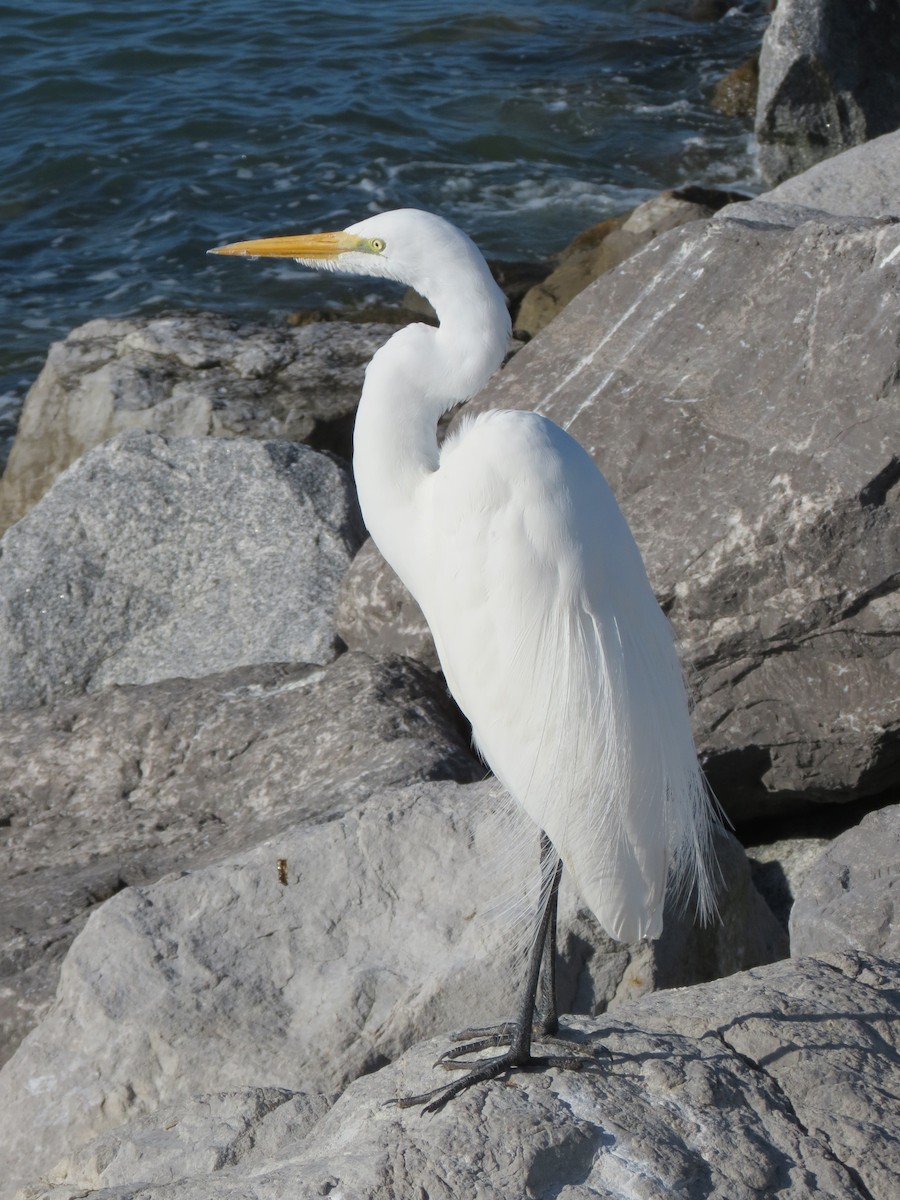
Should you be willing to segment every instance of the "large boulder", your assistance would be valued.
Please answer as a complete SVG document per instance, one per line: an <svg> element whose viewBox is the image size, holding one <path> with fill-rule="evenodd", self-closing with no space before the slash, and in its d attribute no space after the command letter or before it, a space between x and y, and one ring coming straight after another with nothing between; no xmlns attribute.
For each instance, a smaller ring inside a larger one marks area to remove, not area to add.
<svg viewBox="0 0 900 1200"><path fill-rule="evenodd" d="M197 680L175 679L139 687L114 687L37 709L6 710L0 752L0 1060L5 1061L52 1000L64 952L96 906L124 887L151 883L169 870L197 867L257 842L297 820L333 818L377 789L431 779L479 780L485 771L470 750L467 730L436 675L408 659L376 661L351 652L324 668L302 664L245 667Z"/></svg>
<svg viewBox="0 0 900 1200"><path fill-rule="evenodd" d="M900 53L900 8L894 0L779 0L763 40L760 58L756 126L759 163L764 178L774 185L849 147L897 129L900 124L900 77L896 66Z"/></svg>
<svg viewBox="0 0 900 1200"><path fill-rule="evenodd" d="M859 825L836 838L807 873L799 890L790 918L791 952L794 956L831 954L851 950L857 950L900 961L900 922L896 919L900 901L900 805L896 804L868 814Z"/></svg>
<svg viewBox="0 0 900 1200"><path fill-rule="evenodd" d="M515 1074L508 1082L474 1086L431 1117L388 1101L444 1082L432 1064L445 1045L439 1040L417 1046L397 1063L359 1080L317 1121L309 1095L268 1089L200 1097L136 1120L67 1155L42 1183L26 1188L22 1200L274 1200L280 1197L342 1196L350 1200L417 1200L421 1197L575 1196L599 1200L622 1196L726 1197L733 1200L779 1195L795 1199L892 1200L900 1167L899 973L896 963L852 956L777 964L694 989L659 993L596 1023L580 1018L565 1023L566 1040L584 1059L583 1070ZM256 1133L267 1157L257 1152Z"/></svg>
<svg viewBox="0 0 900 1200"><path fill-rule="evenodd" d="M515 357L466 411L473 414L493 407L538 409L569 430L589 450L609 480L642 549L651 581L681 640L697 702L696 731L710 779L732 819L881 794L896 783L900 758L900 702L895 663L900 652L900 507L897 430L900 425L900 226L890 220L835 218L760 202L731 206L716 217L668 232L580 294L559 317ZM349 644L365 647L369 639L400 653L423 636L386 565L376 573L370 551L361 561L374 603L352 629L343 620L339 629ZM385 632L399 609L405 615L402 633ZM344 582L344 598L356 587L353 567Z"/></svg>
<svg viewBox="0 0 900 1200"><path fill-rule="evenodd" d="M24 515L65 467L100 443L132 428L150 429L170 437L214 435L304 442L349 457L352 423L366 362L392 331L388 326L322 322L295 328L238 323L218 313L188 313L158 317L94 320L70 332L65 340L51 346L46 363L26 399L8 464L0 482L0 533Z"/></svg>
<svg viewBox="0 0 900 1200"><path fill-rule="evenodd" d="M513 1015L529 924L511 917L536 899L537 840L534 828L497 813L493 783L464 786L444 782L385 791L338 817L283 830L251 850L148 886L122 890L92 915L63 962L57 1002L0 1072L0 1180L23 1182L89 1137L167 1104L183 1104L192 1093L264 1087L336 1095L352 1080L393 1060L417 1039ZM723 832L719 849L726 889L720 899L722 922L704 930L670 910L660 942L623 947L607 939L567 884L560 897L560 1007L593 1013L628 1001L654 987L681 985L726 974L786 952L782 931L751 886L748 865L739 846Z"/></svg>
<svg viewBox="0 0 900 1200"><path fill-rule="evenodd" d="M0 540L0 706L24 706L117 683L144 683L175 676L198 677L241 665L288 661L327 663L338 653L333 615L338 587L361 540L362 530L350 473L332 457L292 443L216 438L172 439L135 430L95 449L67 470L41 502Z"/></svg>

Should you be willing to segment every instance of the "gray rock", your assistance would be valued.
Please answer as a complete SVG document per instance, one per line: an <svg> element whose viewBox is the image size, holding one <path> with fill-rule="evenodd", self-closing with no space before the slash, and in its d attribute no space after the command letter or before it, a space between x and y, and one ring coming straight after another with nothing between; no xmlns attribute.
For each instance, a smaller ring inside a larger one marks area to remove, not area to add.
<svg viewBox="0 0 900 1200"><path fill-rule="evenodd" d="M100 1136L77 1150L50 1174L50 1186L56 1185L62 1192L94 1186L106 1188L152 1180L155 1186L177 1183L196 1176L209 1180L239 1164L242 1171L265 1167L292 1143L299 1142L328 1110L332 1101L329 1097L290 1092L284 1089L259 1087L187 1098L182 1104L167 1106ZM47 1194L45 1183L36 1188L25 1187L24 1194L38 1200Z"/></svg>
<svg viewBox="0 0 900 1200"><path fill-rule="evenodd" d="M780 963L699 988L649 996L640 1007L640 1022L647 1029L717 1040L725 1053L738 1055L762 1076L770 1079L784 1112L797 1130L819 1141L832 1162L844 1164L858 1195L888 1200L895 1194L900 1165L900 985L898 963L865 955L845 954ZM822 1181L820 1195L831 1195L830 1187Z"/></svg>
<svg viewBox="0 0 900 1200"><path fill-rule="evenodd" d="M514 323L516 329L532 336L546 326L572 299L601 274L620 264L661 233L686 223L708 217L721 203L709 206L714 194L701 192L702 200L698 202L690 194L700 189L689 189L684 193L667 191L644 202L626 217L609 219L579 234L562 253L559 265L542 281L530 289L523 299Z"/></svg>
<svg viewBox="0 0 900 1200"><path fill-rule="evenodd" d="M900 217L900 129L847 150L780 184L762 197L766 202L807 207L837 215L886 216Z"/></svg>
<svg viewBox="0 0 900 1200"><path fill-rule="evenodd" d="M696 697L696 730L711 782L733 820L883 793L895 783L900 752L900 710L894 661L900 650L900 497L896 431L900 424L900 226L887 220L839 219L757 202L731 206L714 218L667 233L585 290L502 370L467 411L514 407L541 411L565 427L591 452L612 486L643 551L650 578L681 639ZM391 639L381 632L400 606L394 582L369 583L375 602L353 633L353 645L418 646L421 635L404 611L405 636ZM344 588L356 587L352 567Z"/></svg>
<svg viewBox="0 0 900 1200"><path fill-rule="evenodd" d="M835 840L858 824L866 813L879 807L878 800L868 800L853 804L819 805L776 822L765 820L741 828L741 836L749 861L754 885L784 929L788 930L791 911L808 875Z"/></svg>
<svg viewBox="0 0 900 1200"><path fill-rule="evenodd" d="M894 0L868 0L865 4L844 0L780 0L764 37L760 58L756 129L760 168L765 179L775 184L846 148L892 131L900 125L900 78L895 67L900 53L900 10Z"/></svg>
<svg viewBox="0 0 900 1200"><path fill-rule="evenodd" d="M182 1150L162 1119L154 1123L161 1151L152 1162L154 1173L131 1165L136 1150L154 1126L152 1119L129 1125L60 1163L45 1186L27 1189L26 1200L262 1200L340 1195L345 1200L416 1200L420 1197L513 1197L567 1195L603 1200L623 1196L748 1199L760 1196L892 1200L900 1167L898 1037L900 1011L897 965L852 956L829 963L811 960L777 964L699 988L660 993L598 1022L577 1019L566 1022L566 1037L589 1060L584 1070L515 1074L508 1083L475 1087L430 1118L384 1102L437 1085L433 1061L444 1046L440 1040L417 1046L397 1063L355 1082L301 1140L274 1145L265 1165L230 1159L217 1170L177 1182L179 1164L197 1161ZM193 1122L197 1103L179 1109Z"/></svg>
<svg viewBox="0 0 900 1200"><path fill-rule="evenodd" d="M535 832L489 815L494 784L433 783L381 794L341 816L282 832L250 851L147 887L127 888L94 912L63 962L57 1002L0 1072L0 1179L21 1184L85 1141L125 1121L186 1100L191 1094L264 1086L311 1094L340 1092L353 1079L395 1059L416 1040L472 1024L509 1018L522 970L523 933L513 919L533 893L538 864ZM784 951L780 929L750 885L748 866L739 847L723 833L722 866L731 888L720 900L724 926L702 931L669 913L660 943L630 947L609 943L568 887L561 896L561 1006L594 1012L662 985L684 983L741 967L767 953ZM277 859L286 859L286 885L279 880Z"/></svg>
<svg viewBox="0 0 900 1200"><path fill-rule="evenodd" d="M327 662L337 654L333 616L338 586L360 542L361 528L350 474L331 457L291 443L224 439L169 439L136 430L95 449L67 470L41 502L0 540L0 705L24 706L117 683L143 683L176 676L196 677L247 664L284 661Z"/></svg>
<svg viewBox="0 0 900 1200"><path fill-rule="evenodd" d="M5 712L0 759L0 1060L5 1061L52 1000L63 956L92 909L125 886L151 883L172 869L199 866L249 845L300 819L332 818L379 788L430 779L478 780L485 770L469 749L467 732L437 676L409 660L374 661L361 654L345 654L326 668L305 665L249 667L198 680L172 680L140 687L115 687L40 709Z"/></svg>
<svg viewBox="0 0 900 1200"><path fill-rule="evenodd" d="M838 837L819 858L804 879L791 915L790 928L792 956L823 955L850 950L859 950L900 961L900 922L896 919L900 900L900 805L894 805L865 816L859 825Z"/></svg>
<svg viewBox="0 0 900 1200"><path fill-rule="evenodd" d="M355 557L342 582L335 612L335 626L340 639L351 649L361 650L374 655L408 655L436 670L439 666L438 657L430 631L421 609L395 573L384 560L373 540L369 538Z"/></svg>
<svg viewBox="0 0 900 1200"><path fill-rule="evenodd" d="M808 833L800 836L782 838L760 845L746 845L746 851L750 862L753 884L784 928L788 930L790 915L796 897L804 879L830 842L829 838Z"/></svg>
<svg viewBox="0 0 900 1200"><path fill-rule="evenodd" d="M168 436L239 436L303 442L349 457L351 428L366 362L392 331L389 326L322 323L295 328L239 324L217 313L200 313L144 318L91 320L51 347L46 364L27 397L7 467L0 484L0 533L26 513L64 468L99 443L132 428L150 429Z"/></svg>

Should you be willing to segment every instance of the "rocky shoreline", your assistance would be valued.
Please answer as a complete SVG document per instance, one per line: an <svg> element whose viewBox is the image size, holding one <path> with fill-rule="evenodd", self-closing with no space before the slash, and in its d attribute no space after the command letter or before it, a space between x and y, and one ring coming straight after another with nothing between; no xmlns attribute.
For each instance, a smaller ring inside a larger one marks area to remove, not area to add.
<svg viewBox="0 0 900 1200"><path fill-rule="evenodd" d="M450 1029L508 1016L513 961L504 906L528 891L534 864L501 849L511 836L460 715L446 694L421 614L364 536L345 459L364 363L393 330L382 322L250 327L207 313L88 323L55 347L29 397L0 494L0 696L7 734L0 745L0 839L8 866L0 891L0 1198L202 1200L212 1198L616 1195L893 1197L900 1171L900 934L895 913L900 864L900 305L900 131L831 157L752 201L697 192L664 195L579 237L546 279L510 285L524 345L469 408L534 407L569 428L595 456L624 508L689 665L701 759L737 834L720 834L721 923L704 931L673 911L658 943L613 944L570 890L562 894L559 951L566 1038L586 1057L583 1071L527 1074L465 1094L430 1119L385 1102L428 1085ZM803 3L781 0L770 40L783 45L783 23ZM771 81L771 45L759 73Z"/></svg>

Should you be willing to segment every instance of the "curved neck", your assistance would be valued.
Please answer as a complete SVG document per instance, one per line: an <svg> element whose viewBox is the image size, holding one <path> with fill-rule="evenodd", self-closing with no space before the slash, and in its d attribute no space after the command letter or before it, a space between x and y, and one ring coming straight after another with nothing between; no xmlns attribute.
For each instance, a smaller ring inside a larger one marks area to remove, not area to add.
<svg viewBox="0 0 900 1200"><path fill-rule="evenodd" d="M420 507L415 494L440 465L436 426L443 412L478 392L501 362L507 347L510 324L504 298L484 264L483 274L473 280L471 271L443 277L440 284L423 288L439 317L438 329L416 323L398 332L376 354L368 366L354 429L354 470L363 518L380 551L414 594L415 534Z"/></svg>

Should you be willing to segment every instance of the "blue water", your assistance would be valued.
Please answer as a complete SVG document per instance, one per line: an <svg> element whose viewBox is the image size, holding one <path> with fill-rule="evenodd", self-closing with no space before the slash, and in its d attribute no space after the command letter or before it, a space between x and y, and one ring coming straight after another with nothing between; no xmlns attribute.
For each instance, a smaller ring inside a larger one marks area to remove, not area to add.
<svg viewBox="0 0 900 1200"><path fill-rule="evenodd" d="M18 408L52 341L94 316L202 306L257 316L348 296L338 281L300 279L289 263L267 263L251 275L205 255L207 247L240 237L339 226L385 207L412 205L436 209L467 229L490 256L539 259L560 248L579 230L664 188L691 182L758 189L748 122L716 115L706 101L713 82L758 46L765 20L762 3L743 3L717 23L691 23L628 0L481 0L309 3L177 0L164 4L36 0L29 6L0 6L0 436L11 433Z"/></svg>

